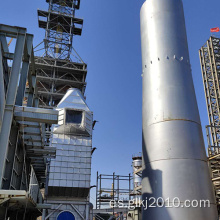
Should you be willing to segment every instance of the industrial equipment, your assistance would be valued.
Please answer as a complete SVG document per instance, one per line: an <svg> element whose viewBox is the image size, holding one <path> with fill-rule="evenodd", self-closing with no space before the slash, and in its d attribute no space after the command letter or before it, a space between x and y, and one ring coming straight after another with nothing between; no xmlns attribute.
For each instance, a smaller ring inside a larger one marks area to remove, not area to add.
<svg viewBox="0 0 220 220"><path fill-rule="evenodd" d="M48 148L45 137L47 134L45 124L51 125L58 123L58 112L55 110L38 108L38 99L36 95L36 73L33 50L33 35L27 33L25 28L9 26L0 24L0 219L33 219L41 215L41 209L44 207L41 189L44 188L46 164L48 158L55 157L56 149L52 147ZM15 50L13 51L8 48L9 44L6 38L13 38L15 42Z"/></svg>
<svg viewBox="0 0 220 220"><path fill-rule="evenodd" d="M144 201L148 201L148 198L152 197L159 200L155 208L145 207L143 211L142 219L159 220L157 219L170 220L198 220L218 219L217 214L216 203L210 178L200 120L191 71L183 8L182 0L147 0L143 5L141 11L141 31L142 53L143 85L143 150L142 197ZM210 206L194 207L186 207L185 201L198 201L205 200L210 202Z"/></svg>
<svg viewBox="0 0 220 220"><path fill-rule="evenodd" d="M199 51L202 74L203 80L204 89L206 101L207 109L209 120L209 124L206 128L208 144L208 158L211 171L211 178L215 189L216 199L219 215L220 213L220 117L220 107L219 109L220 103L219 104L220 96L219 92L220 88L219 84L220 64L220 39L214 36L211 36L204 46L203 45ZM219 28L216 30L219 31Z"/></svg>
<svg viewBox="0 0 220 220"><path fill-rule="evenodd" d="M35 54L43 51L42 56L35 56L35 63L37 75L37 94L39 98L39 106L45 108L52 108L57 105L66 93L69 88L78 88L84 95L86 84L87 66L79 55L75 50L73 46L73 38L76 36L80 36L82 32L83 19L77 18L75 15L76 10L80 9L80 0L46 0L49 6L48 11L38 10L39 23L39 27L45 29L45 37L42 43L35 47ZM44 47L40 48L43 43Z"/></svg>
<svg viewBox="0 0 220 220"><path fill-rule="evenodd" d="M49 173L47 188L48 190L45 203L52 204L52 208L47 211L46 219L54 220L62 212L67 211L73 214L75 219L89 219L90 210L89 205L90 177L91 179L91 161L92 139L92 128L93 114L88 107L80 90L76 89L69 89L58 105L56 109L59 113L58 117L59 123L52 127L52 135L50 141L50 146L56 148L56 158L51 159Z"/></svg>

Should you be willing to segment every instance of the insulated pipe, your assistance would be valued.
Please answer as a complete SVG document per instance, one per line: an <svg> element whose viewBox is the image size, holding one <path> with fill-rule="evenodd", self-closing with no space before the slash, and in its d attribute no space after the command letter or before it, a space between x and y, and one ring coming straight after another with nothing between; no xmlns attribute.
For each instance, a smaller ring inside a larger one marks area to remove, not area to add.
<svg viewBox="0 0 220 220"><path fill-rule="evenodd" d="M143 83L143 152L142 197L145 202L142 219L159 220L157 219L170 220L200 220L217 219L217 209L208 167L198 108L195 94L190 64L182 0L147 0L143 5L141 11L141 31L142 53ZM153 205L157 208L149 208L154 199L158 199ZM209 205L201 205L203 200L208 200Z"/></svg>

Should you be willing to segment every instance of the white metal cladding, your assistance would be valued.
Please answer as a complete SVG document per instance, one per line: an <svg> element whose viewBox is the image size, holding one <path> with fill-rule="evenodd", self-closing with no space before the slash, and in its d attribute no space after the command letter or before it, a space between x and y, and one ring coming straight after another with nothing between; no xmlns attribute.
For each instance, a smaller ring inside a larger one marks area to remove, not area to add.
<svg viewBox="0 0 220 220"><path fill-rule="evenodd" d="M89 110L89 109L83 96L80 91L81 90L75 89L69 89L66 94L60 102L57 107L57 109L59 112L58 121L58 125L54 126L54 132L57 133L67 133L65 134L75 133L75 135L83 135L87 134L87 136L93 135L92 134L93 113ZM66 114L67 110L75 110L82 111L82 120L80 124L68 123L66 121Z"/></svg>
<svg viewBox="0 0 220 220"><path fill-rule="evenodd" d="M56 147L56 159L51 159L48 185L49 189L49 197L51 192L53 192L52 187L53 189L62 188L58 194L58 195L62 196L61 193L66 193L65 188L74 188L78 189L82 188L87 189L80 193L81 197L86 196L89 188L90 188L91 168L92 131L92 122L93 120L92 113L89 109L81 93L78 89L70 89L58 105L57 109L59 112L58 121L59 119L59 124L52 127L53 133L50 142L52 147ZM74 110L83 112L82 119L81 123L78 124L77 130L71 129L72 127L76 128L76 124L72 123L65 124L66 116L66 110ZM84 131L88 131L82 136L83 132L80 136L78 131ZM73 190L69 196L76 195L76 191Z"/></svg>
<svg viewBox="0 0 220 220"><path fill-rule="evenodd" d="M81 109L89 112L90 110L86 103L86 102L80 90L72 88L73 89L69 89L66 94L62 99L59 104L58 103L57 109L71 108L76 109Z"/></svg>

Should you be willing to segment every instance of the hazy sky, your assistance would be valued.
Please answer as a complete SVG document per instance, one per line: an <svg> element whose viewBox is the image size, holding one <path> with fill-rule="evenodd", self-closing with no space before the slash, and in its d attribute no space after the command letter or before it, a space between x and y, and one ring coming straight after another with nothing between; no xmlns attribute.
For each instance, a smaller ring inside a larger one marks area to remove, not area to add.
<svg viewBox="0 0 220 220"><path fill-rule="evenodd" d="M75 15L84 19L84 25L81 37L77 36L74 39L73 46L88 65L87 86L86 93L88 105L94 113L94 118L100 122L96 124L93 139L93 146L98 148L93 155L92 166L92 185L95 184L97 170L101 173L110 174L115 171L118 174L127 175L131 170L131 160L132 154L141 151L141 98L142 94L141 75L141 56L140 33L139 11L144 0L81 0L81 8ZM210 28L220 26L220 15L219 11L220 5L220 0L183 0L191 61L195 87L203 129L203 131L208 121L199 60L198 50L210 36ZM38 28L37 15L37 9L47 9L48 6L45 0L9 0L1 2L0 13L0 23L11 25L27 27L29 33L35 34L34 46L41 42L44 36L44 30ZM95 194L93 189L92 196L94 198Z"/></svg>

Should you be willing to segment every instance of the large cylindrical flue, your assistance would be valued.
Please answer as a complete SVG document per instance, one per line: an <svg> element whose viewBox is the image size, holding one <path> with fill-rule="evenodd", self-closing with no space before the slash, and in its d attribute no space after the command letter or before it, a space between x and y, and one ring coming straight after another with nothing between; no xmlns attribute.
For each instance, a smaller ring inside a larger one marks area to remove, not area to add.
<svg viewBox="0 0 220 220"><path fill-rule="evenodd" d="M141 29L142 51L143 81L143 155L142 192L144 201L147 196L148 207L154 200L148 201L152 197L156 199L163 197L155 203L159 207L146 209L146 202L143 212L143 220L157 220L161 219L166 220L200 220L217 219L217 212L212 185L208 168L198 108L195 94L190 65L188 47L182 1L180 0L147 0L143 5L141 11ZM203 205L203 200L207 200L206 205ZM163 200L166 202L163 206Z"/></svg>

